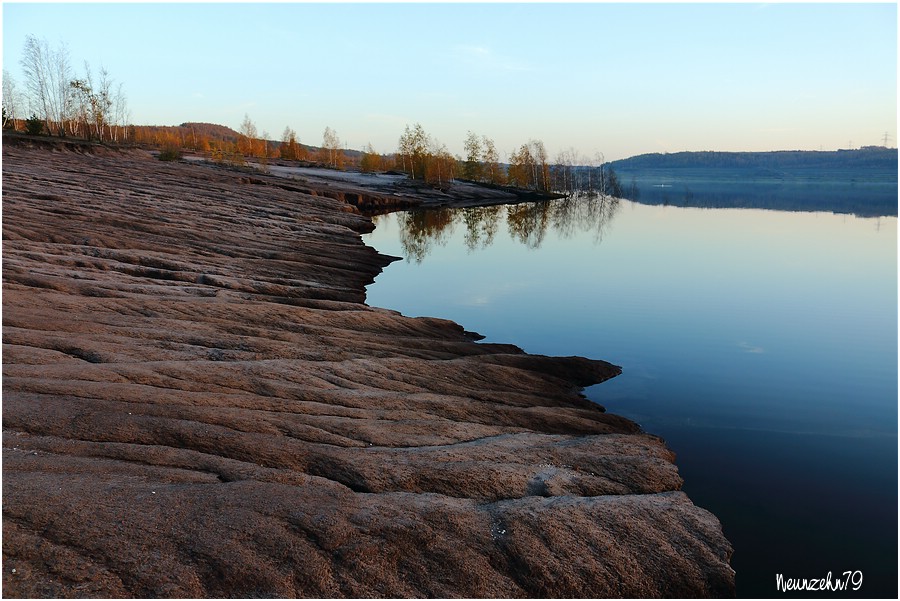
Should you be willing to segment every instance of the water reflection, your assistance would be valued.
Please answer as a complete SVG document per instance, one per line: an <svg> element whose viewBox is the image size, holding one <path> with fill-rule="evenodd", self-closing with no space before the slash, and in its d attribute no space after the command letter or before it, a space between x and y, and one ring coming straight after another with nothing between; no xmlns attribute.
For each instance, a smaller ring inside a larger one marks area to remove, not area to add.
<svg viewBox="0 0 900 601"><path fill-rule="evenodd" d="M675 454L686 492L695 503L718 516L733 547L739 596L772 597L774 573L813 575L851 569L864 571L866 597L897 598L897 218L863 219L844 214L662 207L600 197L573 198L542 203L386 216L365 240L384 254L403 255L414 241L420 253L388 267L367 290L367 303L413 316L426 315L450 319L485 336L488 343L513 343L529 353L605 359L623 367L623 375L585 391L586 397L662 436Z"/></svg>
<svg viewBox="0 0 900 601"><path fill-rule="evenodd" d="M740 171L728 171L721 173L699 170L670 169L666 170L650 170L638 173L625 171L621 173L623 197L643 204L703 208L757 208L773 210L806 212L819 211L852 214L865 217L897 216L897 181L896 170L891 173L860 174L857 178L839 177L812 179L786 179L740 175Z"/></svg>
<svg viewBox="0 0 900 601"><path fill-rule="evenodd" d="M510 238L530 249L540 249L549 231L554 231L559 238L570 238L582 234L591 234L595 244L599 244L620 206L620 199L595 193L578 192L561 199L539 202L458 209L427 209L408 211L396 215L404 255L408 260L419 264L437 247L446 246L458 224L465 228L463 240L469 253L485 249L494 243L502 221L505 221ZM382 217L372 217L377 226Z"/></svg>
<svg viewBox="0 0 900 601"><path fill-rule="evenodd" d="M462 211L462 220L466 228L464 240L469 252L489 247L493 242L498 229L500 218L507 207L501 206L493 206L489 207L476 207L468 208Z"/></svg>
<svg viewBox="0 0 900 601"><path fill-rule="evenodd" d="M594 194L577 193L574 195L560 200L557 208L553 215L553 227L562 238L570 238L580 233L591 233L595 243L599 244L620 206L620 199L613 197Z"/></svg>

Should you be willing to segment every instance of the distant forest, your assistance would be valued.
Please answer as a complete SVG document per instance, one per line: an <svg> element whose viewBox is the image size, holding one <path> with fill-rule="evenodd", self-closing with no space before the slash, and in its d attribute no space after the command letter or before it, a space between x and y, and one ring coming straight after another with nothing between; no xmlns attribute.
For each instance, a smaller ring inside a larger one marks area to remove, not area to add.
<svg viewBox="0 0 900 601"><path fill-rule="evenodd" d="M670 154L645 154L610 163L621 181L623 197L645 204L714 208L755 208L796 211L827 211L868 216L897 215L898 149L871 146L852 150L824 151L722 152L682 152Z"/></svg>
<svg viewBox="0 0 900 601"><path fill-rule="evenodd" d="M725 168L751 168L775 170L845 168L871 168L888 169L897 172L898 152L896 148L888 148L876 146L868 146L859 149L830 151L781 151L759 152L718 152L712 151L644 154L621 160L611 162L611 166L618 171L636 171L650 169L674 169L687 168L702 169Z"/></svg>

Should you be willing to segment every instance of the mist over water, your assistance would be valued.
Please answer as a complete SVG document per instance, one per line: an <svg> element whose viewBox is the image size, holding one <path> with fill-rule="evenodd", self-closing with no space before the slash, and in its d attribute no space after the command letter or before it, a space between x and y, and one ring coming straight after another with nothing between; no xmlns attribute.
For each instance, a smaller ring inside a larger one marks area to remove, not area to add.
<svg viewBox="0 0 900 601"><path fill-rule="evenodd" d="M857 596L897 596L897 218L750 209L710 209L649 206L607 197L582 197L547 202L485 208L399 213L378 217L376 231L364 238L381 252L405 258L387 267L368 290L368 303L404 313L449 318L495 342L515 343L529 353L583 356L607 360L623 367L622 376L584 391L589 398L641 424L649 432L662 436L678 456L677 463L693 502L716 513L733 545L739 596L783 596L774 587L777 572L788 578L821 578L860 569L865 577Z"/></svg>

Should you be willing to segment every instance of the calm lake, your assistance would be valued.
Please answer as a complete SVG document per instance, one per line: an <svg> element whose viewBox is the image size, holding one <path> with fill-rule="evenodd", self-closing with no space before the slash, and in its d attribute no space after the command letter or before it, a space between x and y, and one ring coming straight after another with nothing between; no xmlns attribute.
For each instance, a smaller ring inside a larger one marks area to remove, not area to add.
<svg viewBox="0 0 900 601"><path fill-rule="evenodd" d="M624 367L622 376L584 391L588 397L665 439L674 452L691 500L716 514L735 549L733 559L739 596L785 597L776 588L776 574L789 578L843 578L846 571L862 572L862 587L842 596L897 597L898 373L897 216L866 218L821 212L788 212L754 209L707 209L644 205L624 200L584 198L485 208L397 213L376 217L377 229L364 240L383 253L405 258L388 266L368 290L368 303L410 315L447 317L495 342L514 343L530 353L600 358Z"/></svg>

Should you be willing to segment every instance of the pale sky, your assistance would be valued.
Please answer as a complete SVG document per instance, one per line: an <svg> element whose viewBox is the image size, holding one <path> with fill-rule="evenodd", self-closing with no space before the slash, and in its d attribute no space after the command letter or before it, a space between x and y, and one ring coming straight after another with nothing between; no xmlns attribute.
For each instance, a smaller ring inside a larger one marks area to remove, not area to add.
<svg viewBox="0 0 900 601"><path fill-rule="evenodd" d="M133 124L175 125L188 121L212 122L239 129L246 114L274 140L290 125L304 144L320 145L326 125L335 130L346 147L360 149L370 141L379 152L394 152L405 125L417 123L460 156L467 130L493 138L502 157L532 137L543 141L551 156L568 147L613 160L643 153L691 150L823 150L881 144L886 131L895 147L897 130L897 4L658 4L636 3L519 4L173 3L3 3L3 67L24 90L20 59L26 34L68 45L73 70L80 73L86 60L95 73L102 65L125 90Z"/></svg>

